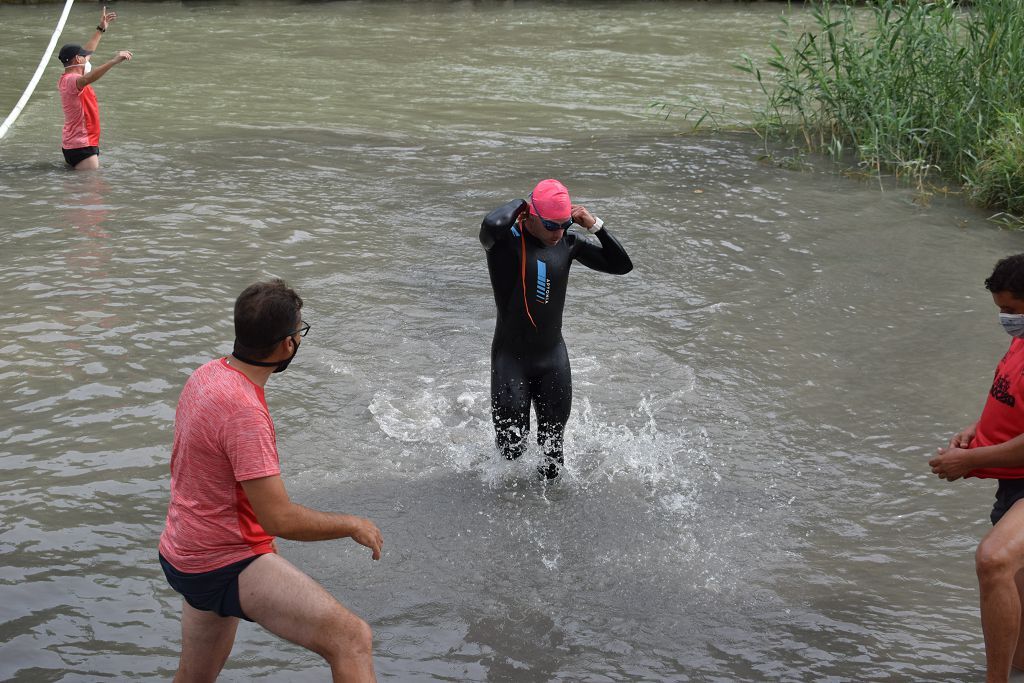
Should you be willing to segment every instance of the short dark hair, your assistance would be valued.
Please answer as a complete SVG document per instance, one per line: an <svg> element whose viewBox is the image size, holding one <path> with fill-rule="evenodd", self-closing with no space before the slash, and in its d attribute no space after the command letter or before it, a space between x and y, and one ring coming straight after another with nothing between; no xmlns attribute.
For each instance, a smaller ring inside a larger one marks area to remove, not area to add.
<svg viewBox="0 0 1024 683"><path fill-rule="evenodd" d="M1004 292L1010 292L1016 299L1024 299L1024 254L1017 254L1002 259L996 265L990 277L985 280L985 288L993 293Z"/></svg>
<svg viewBox="0 0 1024 683"><path fill-rule="evenodd" d="M301 297L282 280L277 278L264 282L257 282L247 287L237 298L234 307L235 351L256 360L260 360L271 355L276 344L295 331L303 303Z"/></svg>

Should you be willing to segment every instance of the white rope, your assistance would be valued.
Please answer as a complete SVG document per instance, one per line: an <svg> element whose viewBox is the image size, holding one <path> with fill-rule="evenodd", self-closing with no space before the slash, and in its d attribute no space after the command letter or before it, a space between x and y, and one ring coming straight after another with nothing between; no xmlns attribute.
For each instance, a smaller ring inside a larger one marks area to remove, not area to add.
<svg viewBox="0 0 1024 683"><path fill-rule="evenodd" d="M48 61L65 24L73 4L74 0L66 0L64 10L52 35L48 46L40 61L39 65L32 79L26 88L20 99L10 114L0 126L0 139L2 139L17 118L28 101L42 76Z"/></svg>

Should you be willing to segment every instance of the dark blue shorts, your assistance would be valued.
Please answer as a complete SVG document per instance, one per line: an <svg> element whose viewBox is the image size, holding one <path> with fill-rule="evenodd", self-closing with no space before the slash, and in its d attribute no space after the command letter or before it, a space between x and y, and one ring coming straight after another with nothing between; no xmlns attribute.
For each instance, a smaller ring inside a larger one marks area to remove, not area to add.
<svg viewBox="0 0 1024 683"><path fill-rule="evenodd" d="M211 611L223 617L236 617L249 621L253 621L246 616L241 607L239 595L238 576L246 567L262 555L257 555L212 571L199 573L187 573L178 571L159 553L159 560L169 585L183 596L190 606L198 610Z"/></svg>
<svg viewBox="0 0 1024 683"><path fill-rule="evenodd" d="M63 154L67 164L73 168L79 163L85 159L95 155L99 156L99 148L96 146L90 146L88 147L67 149L69 148L62 148Z"/></svg>
<svg viewBox="0 0 1024 683"><path fill-rule="evenodd" d="M990 518L994 526L1016 502L1024 498L1024 479L1000 479L996 494L996 500Z"/></svg>

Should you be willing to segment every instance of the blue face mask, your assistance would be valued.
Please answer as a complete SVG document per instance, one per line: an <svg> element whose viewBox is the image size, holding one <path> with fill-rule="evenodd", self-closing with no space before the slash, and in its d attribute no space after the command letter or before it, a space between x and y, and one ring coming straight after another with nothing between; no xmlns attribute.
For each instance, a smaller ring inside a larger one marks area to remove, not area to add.
<svg viewBox="0 0 1024 683"><path fill-rule="evenodd" d="M1013 337L1024 338L1024 314L1012 314L1000 313L999 316L1001 325L1005 331Z"/></svg>

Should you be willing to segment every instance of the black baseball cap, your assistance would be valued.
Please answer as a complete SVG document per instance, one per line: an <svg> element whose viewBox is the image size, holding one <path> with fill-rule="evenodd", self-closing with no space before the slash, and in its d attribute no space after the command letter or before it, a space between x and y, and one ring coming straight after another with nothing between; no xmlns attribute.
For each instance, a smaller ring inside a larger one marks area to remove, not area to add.
<svg viewBox="0 0 1024 683"><path fill-rule="evenodd" d="M86 56L91 55L93 51L84 49L81 45L75 44L67 44L62 46L57 57L66 67L77 55Z"/></svg>

